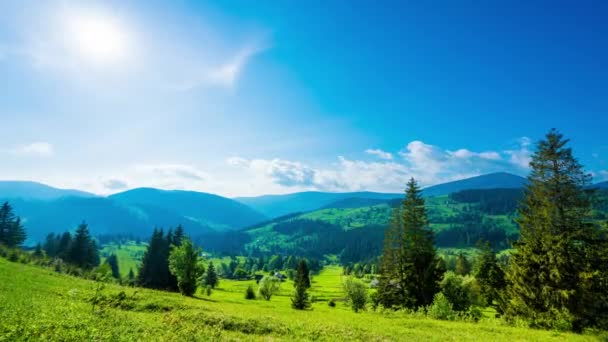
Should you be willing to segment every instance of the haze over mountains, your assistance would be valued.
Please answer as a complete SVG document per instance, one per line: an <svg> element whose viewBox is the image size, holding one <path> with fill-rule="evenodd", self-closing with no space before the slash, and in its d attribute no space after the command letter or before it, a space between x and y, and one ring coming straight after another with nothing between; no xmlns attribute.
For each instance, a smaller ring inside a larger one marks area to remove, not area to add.
<svg viewBox="0 0 608 342"><path fill-rule="evenodd" d="M42 239L49 233L70 230L85 219L94 234L129 234L146 238L154 227L174 227L179 224L183 225L187 232L194 235L205 233L230 231L248 227L273 218L297 212L308 212L323 208L344 208L369 207L402 198L404 194L398 193L354 192L344 193L312 192L303 192L284 195L267 195L255 197L242 197L233 199L206 193L176 190L171 191L148 188L133 189L106 197L97 196L83 191L58 189L36 182L0 181L0 201L10 201L16 212L23 220L28 230L28 243L33 243ZM522 188L526 182L525 178L506 173L494 173L428 187L424 191L425 196L439 196L470 189ZM603 188L608 187L608 181L594 185Z"/></svg>

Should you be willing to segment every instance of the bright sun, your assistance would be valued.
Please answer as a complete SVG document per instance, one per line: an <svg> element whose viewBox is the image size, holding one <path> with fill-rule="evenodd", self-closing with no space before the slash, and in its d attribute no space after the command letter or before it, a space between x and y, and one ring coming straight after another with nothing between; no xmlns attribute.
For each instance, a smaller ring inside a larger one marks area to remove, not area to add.
<svg viewBox="0 0 608 342"><path fill-rule="evenodd" d="M115 63L127 57L128 51L127 33L118 21L108 17L89 15L76 15L68 21L68 32L69 42L72 48L83 58L96 63Z"/></svg>

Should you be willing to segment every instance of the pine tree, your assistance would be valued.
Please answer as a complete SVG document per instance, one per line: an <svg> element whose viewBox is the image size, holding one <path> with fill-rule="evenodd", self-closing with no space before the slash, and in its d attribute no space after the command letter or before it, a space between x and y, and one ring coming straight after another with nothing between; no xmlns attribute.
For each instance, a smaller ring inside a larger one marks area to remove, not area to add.
<svg viewBox="0 0 608 342"><path fill-rule="evenodd" d="M508 286L506 295L508 299L504 305L507 318L520 317L528 320L532 326L550 328L554 327L554 322L569 320L573 330L580 331L585 327L607 321L608 310L598 311L592 308L606 308L606 265L608 260L601 248L606 245L606 236L598 234L598 229L590 222L593 196L586 188L592 181L574 157L566 139L557 130L551 130L538 145L530 163L532 169L519 210L520 239L515 245L516 251L511 258L507 274ZM599 301L595 306L587 304Z"/></svg>
<svg viewBox="0 0 608 342"><path fill-rule="evenodd" d="M413 177L407 184L406 195L401 207L395 210L391 224L386 234L381 269L382 274L379 286L379 300L385 307L402 306L413 308L430 305L434 296L439 290L439 283L444 271L441 267L441 259L437 257L433 242L433 234L428 225L424 199L421 195L421 191Z"/></svg>
<svg viewBox="0 0 608 342"><path fill-rule="evenodd" d="M306 260L302 259L298 262L296 275L294 279L294 287L302 286L303 288L308 289L311 287L310 275L310 271L307 263Z"/></svg>
<svg viewBox="0 0 608 342"><path fill-rule="evenodd" d="M143 257L137 277L137 282L140 286L157 289L170 289L169 272L168 261L169 249L167 241L164 237L163 229L155 229L153 233Z"/></svg>
<svg viewBox="0 0 608 342"><path fill-rule="evenodd" d="M9 247L16 247L21 245L25 241L26 237L26 233L20 218L15 216L12 208L8 202L5 202L0 209L0 243L5 245Z"/></svg>
<svg viewBox="0 0 608 342"><path fill-rule="evenodd" d="M116 254L112 254L106 259L105 263L106 263L110 266L112 274L112 277L116 279L120 279L120 274L118 262Z"/></svg>
<svg viewBox="0 0 608 342"><path fill-rule="evenodd" d="M307 290L310 286L309 271L306 261L302 259L298 264L297 273L294 282L295 289L294 296L291 300L292 300L292 308L302 310L309 308L311 306Z"/></svg>
<svg viewBox="0 0 608 342"><path fill-rule="evenodd" d="M177 277L178 281L178 286L181 293L186 296L191 296L195 293L197 286L196 282L201 273L198 264L199 249L195 248L191 240L187 238L183 238L180 246L173 246L170 253L169 260L169 266L171 273Z"/></svg>
<svg viewBox="0 0 608 342"><path fill-rule="evenodd" d="M498 300L501 293L506 285L504 271L499 267L496 255L488 242L480 244L480 253L478 257L475 277L480 286L481 293L487 302L488 305L493 305L494 300Z"/></svg>
<svg viewBox="0 0 608 342"><path fill-rule="evenodd" d="M96 245L89 232L88 225L84 222L82 222L77 229L73 240L66 255L67 259L66 261L83 269L89 269L99 264L99 256Z"/></svg>
<svg viewBox="0 0 608 342"><path fill-rule="evenodd" d="M58 244L58 240L53 232L47 235L43 248L49 258L54 258L57 254Z"/></svg>
<svg viewBox="0 0 608 342"><path fill-rule="evenodd" d="M67 261L68 257L67 255L70 249L72 242L72 237L70 233L68 232L64 232L66 233L62 234L57 244L57 249L56 256L63 259Z"/></svg>
<svg viewBox="0 0 608 342"><path fill-rule="evenodd" d="M211 286L211 288L215 288L217 286L218 282L218 277L216 272L212 261L210 261L207 268L206 273L205 271L204 285L209 286Z"/></svg>
<svg viewBox="0 0 608 342"><path fill-rule="evenodd" d="M40 258L44 257L44 255L42 247L40 243L38 243L35 248L35 250L32 255L36 258Z"/></svg>
<svg viewBox="0 0 608 342"><path fill-rule="evenodd" d="M128 275L128 280L130 281L134 281L135 279L135 275L132 268L130 268Z"/></svg>
<svg viewBox="0 0 608 342"><path fill-rule="evenodd" d="M464 276L469 274L471 271L471 265L464 253L460 252L456 260L456 264L455 271L456 274Z"/></svg>
<svg viewBox="0 0 608 342"><path fill-rule="evenodd" d="M184 236L184 231L182 225L178 225L176 228L176 229L173 236L173 244L180 247L182 239Z"/></svg>

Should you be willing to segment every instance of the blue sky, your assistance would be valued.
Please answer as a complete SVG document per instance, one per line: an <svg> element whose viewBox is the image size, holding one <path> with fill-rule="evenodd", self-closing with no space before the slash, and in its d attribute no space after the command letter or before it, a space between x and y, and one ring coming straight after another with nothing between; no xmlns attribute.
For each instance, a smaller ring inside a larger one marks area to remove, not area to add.
<svg viewBox="0 0 608 342"><path fill-rule="evenodd" d="M339 191L400 191L410 175L429 185L495 171L527 174L527 161L536 141L553 126L571 138L576 155L598 181L608 179L608 95L608 22L608 3L601 1L560 2L514 1L479 2L467 1L392 2L352 1L36 1L7 0L0 3L0 154L5 162L0 170L0 179L23 179L106 194L141 186L205 191L230 196L310 190Z"/></svg>

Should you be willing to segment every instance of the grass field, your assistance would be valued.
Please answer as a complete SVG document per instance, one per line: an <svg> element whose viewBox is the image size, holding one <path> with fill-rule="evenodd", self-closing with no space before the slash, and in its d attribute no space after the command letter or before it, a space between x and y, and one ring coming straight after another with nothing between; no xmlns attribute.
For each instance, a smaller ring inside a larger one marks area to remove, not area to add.
<svg viewBox="0 0 608 342"><path fill-rule="evenodd" d="M104 305L93 308L91 301L98 283L55 273L38 267L9 262L0 258L0 341L51 340L71 341L94 340L126 341L135 340L157 341L258 340L291 340L442 341L474 340L479 341L549 341L558 340L589 341L598 340L597 336L552 332L505 326L495 319L489 319L474 323L441 321L401 314L383 314L371 312L353 313L340 301L335 308L329 307L325 301L314 302L312 310L298 311L290 308L291 283L283 283L280 294L269 300L244 300L244 291L253 281L221 281L219 287L210 297L197 293L196 298L187 298L173 293L108 285L102 292ZM337 267L329 267L313 279L311 294L318 299L341 297L341 270Z"/></svg>
<svg viewBox="0 0 608 342"><path fill-rule="evenodd" d="M137 244L133 241L121 244L113 243L104 245L100 252L101 259L102 262L112 254L116 254L118 261L120 274L125 278L128 274L131 268L135 274L137 274L138 268L148 244Z"/></svg>

